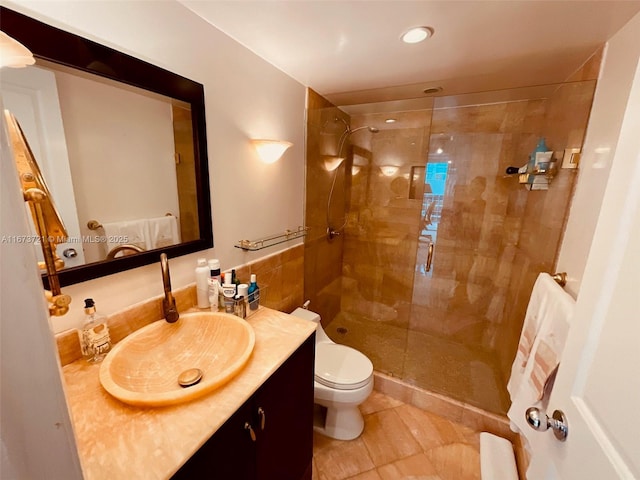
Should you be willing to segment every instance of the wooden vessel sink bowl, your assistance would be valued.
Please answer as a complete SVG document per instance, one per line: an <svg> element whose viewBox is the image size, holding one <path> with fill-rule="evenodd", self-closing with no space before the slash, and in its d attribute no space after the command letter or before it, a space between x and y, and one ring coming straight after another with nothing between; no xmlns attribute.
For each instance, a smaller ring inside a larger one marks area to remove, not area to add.
<svg viewBox="0 0 640 480"><path fill-rule="evenodd" d="M107 392L127 404L139 406L165 406L187 402L202 396L222 386L240 372L249 360L255 344L255 335L251 326L245 321L233 315L222 313L196 312L182 314L176 323L171 324L163 320L157 321L136 331L117 344L105 358L100 368L100 382ZM181 386L177 378L193 369L199 369L202 375L198 382L188 387Z"/></svg>

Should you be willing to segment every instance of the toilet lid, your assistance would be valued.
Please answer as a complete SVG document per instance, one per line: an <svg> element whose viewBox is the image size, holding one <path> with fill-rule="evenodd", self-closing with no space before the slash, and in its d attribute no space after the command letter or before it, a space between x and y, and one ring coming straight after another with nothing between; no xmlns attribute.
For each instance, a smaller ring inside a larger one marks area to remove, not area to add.
<svg viewBox="0 0 640 480"><path fill-rule="evenodd" d="M330 343L321 343L316 345L315 364L315 380L327 387L344 390L353 390L361 387L367 384L371 379L373 372L373 366L371 361L362 353L348 346Z"/></svg>

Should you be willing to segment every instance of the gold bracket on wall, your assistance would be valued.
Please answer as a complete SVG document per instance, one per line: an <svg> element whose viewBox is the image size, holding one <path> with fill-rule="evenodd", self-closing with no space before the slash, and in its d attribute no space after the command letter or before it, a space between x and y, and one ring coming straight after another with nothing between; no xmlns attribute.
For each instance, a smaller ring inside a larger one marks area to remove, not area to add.
<svg viewBox="0 0 640 480"><path fill-rule="evenodd" d="M41 171L16 118L11 112L5 109L4 113L24 200L29 205L32 217L41 247L43 252L44 264L49 282L50 290L45 292L49 305L49 315L62 316L68 312L72 297L61 292L57 271L64 267L64 261L57 256L56 245L67 241L68 235L59 213L53 201Z"/></svg>
<svg viewBox="0 0 640 480"><path fill-rule="evenodd" d="M304 237L309 228L304 226L298 226L296 230L291 230L287 229L283 234L275 234L255 240L240 240L235 247L247 251L254 251L263 249L275 245L299 238Z"/></svg>

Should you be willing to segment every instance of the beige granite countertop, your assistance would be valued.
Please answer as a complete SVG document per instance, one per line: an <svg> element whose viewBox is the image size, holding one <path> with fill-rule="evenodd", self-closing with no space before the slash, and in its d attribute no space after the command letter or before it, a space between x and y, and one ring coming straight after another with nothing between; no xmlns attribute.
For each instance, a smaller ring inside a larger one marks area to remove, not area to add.
<svg viewBox="0 0 640 480"><path fill-rule="evenodd" d="M129 406L110 396L99 383L99 365L89 365L81 359L63 367L67 399L70 409L84 477L89 480L142 478L149 479L166 479L175 473L181 466L284 362L315 330L315 324L281 312L262 307L248 319L255 332L256 340L252 356L243 371L226 385L208 395L185 404L170 407L148 408Z"/></svg>

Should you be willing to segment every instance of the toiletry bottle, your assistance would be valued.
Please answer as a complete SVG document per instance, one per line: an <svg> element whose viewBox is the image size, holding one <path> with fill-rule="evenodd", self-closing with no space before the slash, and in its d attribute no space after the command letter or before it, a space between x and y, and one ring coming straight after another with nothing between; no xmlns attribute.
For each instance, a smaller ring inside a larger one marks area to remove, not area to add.
<svg viewBox="0 0 640 480"><path fill-rule="evenodd" d="M225 274L223 271L220 275L220 281L218 286L218 290L219 294L218 297L218 301L219 307L224 306L224 299L223 286L226 282L225 281Z"/></svg>
<svg viewBox="0 0 640 480"><path fill-rule="evenodd" d="M245 317L246 319L246 307L245 300L243 296L239 294L237 294L234 298L234 314L239 317L244 319Z"/></svg>
<svg viewBox="0 0 640 480"><path fill-rule="evenodd" d="M248 290L248 294L249 306L251 310L257 310L259 306L259 296L260 298L259 289L257 282L256 274L251 274L250 278L250 282Z"/></svg>
<svg viewBox="0 0 640 480"><path fill-rule="evenodd" d="M538 153L546 152L550 150L549 149L546 144L544 137L540 138L536 147L531 153L529 157L529 160L527 168L527 173L533 173L536 168L536 158Z"/></svg>
<svg viewBox="0 0 640 480"><path fill-rule="evenodd" d="M219 308L219 293L220 295L218 279L212 277L209 284L209 296L210 310L213 312L217 312Z"/></svg>
<svg viewBox="0 0 640 480"><path fill-rule="evenodd" d="M211 279L216 278L216 279L220 285L221 282L221 278L220 261L217 259L213 259L208 261L209 268L210 272L209 278Z"/></svg>
<svg viewBox="0 0 640 480"><path fill-rule="evenodd" d="M231 283L227 283L223 284L223 291L225 312L233 314L235 310L235 303L234 298L236 294L236 286ZM231 275L227 274L225 277L225 282L231 281Z"/></svg>
<svg viewBox="0 0 640 480"><path fill-rule="evenodd" d="M210 308L212 312L217 312L219 307L220 283L221 274L220 269L220 263L218 259L213 259L208 261L209 270L208 287L208 296L209 300Z"/></svg>
<svg viewBox="0 0 640 480"><path fill-rule="evenodd" d="M205 258L199 258L197 261L197 266L195 270L196 282L197 304L197 308L209 308L209 286L208 282L209 274L209 268Z"/></svg>
<svg viewBox="0 0 640 480"><path fill-rule="evenodd" d="M90 363L95 363L101 361L111 349L111 342L108 328L105 317L96 312L95 304L93 299L87 298L85 301L85 310L86 318L82 327L79 331L79 337L82 354L86 361Z"/></svg>
<svg viewBox="0 0 640 480"><path fill-rule="evenodd" d="M235 298L235 314L241 318L247 318L247 311L248 285L246 284L238 284L237 287L237 294Z"/></svg>

